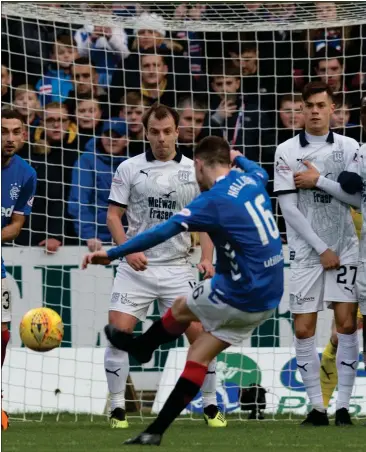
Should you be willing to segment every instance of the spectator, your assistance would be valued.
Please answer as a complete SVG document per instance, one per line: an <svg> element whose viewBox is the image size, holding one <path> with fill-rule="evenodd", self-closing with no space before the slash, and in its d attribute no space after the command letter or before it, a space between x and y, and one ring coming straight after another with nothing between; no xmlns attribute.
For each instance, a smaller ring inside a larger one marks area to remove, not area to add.
<svg viewBox="0 0 366 452"><path fill-rule="evenodd" d="M241 92L245 94L248 101L255 103L260 102L260 107L261 111L275 111L275 77L265 77L261 69L258 51L258 46L256 42L246 42L244 43L238 42L236 43L230 43L228 53L231 60L231 64L235 67L239 69L241 77Z"/></svg>
<svg viewBox="0 0 366 452"><path fill-rule="evenodd" d="M74 221L75 232L81 239L86 241L90 251L99 250L103 244L112 243L112 238L107 225L108 199L113 176L119 165L126 158L127 150L127 128L125 123L118 118L113 118L104 124L102 136L97 139L89 141L86 150L75 164L72 174L72 186L70 194L68 210Z"/></svg>
<svg viewBox="0 0 366 452"><path fill-rule="evenodd" d="M43 66L45 61L49 58L51 47L54 42L57 34L70 34L73 25L59 22L45 20L41 17L37 18L29 18L4 16L2 19L2 52L7 55L8 67L11 69L13 77L13 86L17 86L21 84L30 84L35 86L43 72ZM59 7L55 3L52 7Z"/></svg>
<svg viewBox="0 0 366 452"><path fill-rule="evenodd" d="M341 53L331 47L328 47L321 50L315 54L315 71L322 81L329 84L334 94L341 93L346 93L349 101L353 109L351 121L355 123L359 123L359 102L361 95L359 89L353 90L347 86L346 81L344 63L343 58Z"/></svg>
<svg viewBox="0 0 366 452"><path fill-rule="evenodd" d="M354 139L358 142L362 141L361 134L362 136L362 129L361 125L353 124L355 123L350 122L351 116L351 108L352 106L348 99L342 94L338 94L333 97L335 108L334 112L331 118L331 126L335 132L349 137Z"/></svg>
<svg viewBox="0 0 366 452"><path fill-rule="evenodd" d="M259 111L258 103L250 102L246 100L246 96L240 94L240 74L239 69L230 64L218 71L212 76L211 87L214 93L210 96L211 126L216 132L223 131L223 136L229 141L232 146L244 153L244 147L246 156L253 160L263 162L268 150L266 145L273 145L273 139L270 135L270 123L268 117L265 113ZM267 157L273 164L273 149L271 148Z"/></svg>
<svg viewBox="0 0 366 452"><path fill-rule="evenodd" d="M78 129L78 147L79 151L83 152L88 141L93 138L100 136L102 131L103 125L102 120L101 122L102 111L101 107L97 99L90 98L86 98L78 101L75 113L76 122Z"/></svg>
<svg viewBox="0 0 366 452"><path fill-rule="evenodd" d="M19 245L44 246L46 252L55 253L61 245L74 243L74 236L71 223L67 215L66 203L69 195L71 180L71 171L79 152L75 151L76 137L76 126L70 122L66 106L58 103L51 103L45 106L44 117L39 128L35 131L35 143L31 154L28 159L37 172L37 189L32 212L28 226L22 231L17 240Z"/></svg>
<svg viewBox="0 0 366 452"><path fill-rule="evenodd" d="M297 134L304 126L304 117L302 111L302 99L301 94L289 94L283 96L280 101L279 120L278 124L277 139L276 145L278 145Z"/></svg>
<svg viewBox="0 0 366 452"><path fill-rule="evenodd" d="M178 135L179 150L188 158L193 159L193 153L195 144L207 135L209 134L208 129L207 116L207 106L200 100L189 95L184 97L180 98L177 108L179 115L179 122L178 127L179 137Z"/></svg>
<svg viewBox="0 0 366 452"><path fill-rule="evenodd" d="M120 111L119 117L125 121L128 127L128 136L129 144L128 146L129 156L133 157L146 151L147 142L144 139L144 131L142 119L146 109L147 103L140 93L136 92L131 92L122 98L122 107Z"/></svg>
<svg viewBox="0 0 366 452"><path fill-rule="evenodd" d="M180 86L181 90L185 91L191 88L190 81L189 62L184 53L184 46L171 39L166 39L166 32L164 26L164 21L161 16L154 14L142 13L136 20L136 27L134 31L134 37L131 38L131 55L123 61L119 70L115 72L112 82L111 98L114 103L118 103L125 94L124 90L135 90L140 88L140 78L135 76L142 71L141 63L143 55L161 55L164 59L164 64L167 68L167 72L174 75L176 86Z"/></svg>
<svg viewBox="0 0 366 452"><path fill-rule="evenodd" d="M76 106L76 99L94 98L98 100L102 108L103 116L108 117L110 116L110 103L107 92L99 85L99 76L94 66L89 58L85 57L80 57L74 61L74 63L71 67L71 77L74 87L73 91L69 92L69 97L65 103L67 104L70 114L74 114Z"/></svg>
<svg viewBox="0 0 366 452"><path fill-rule="evenodd" d="M30 143L34 142L34 137L36 130L40 123L40 118L41 108L39 100L36 92L33 86L29 85L21 85L16 88L14 96L14 109L22 115L27 126L28 137L26 141Z"/></svg>
<svg viewBox="0 0 366 452"><path fill-rule="evenodd" d="M189 59L190 73L198 80L205 70L204 47L205 43L203 34L199 32L190 30L192 31L178 31L173 33L173 38L178 40L178 42L188 42L188 47L185 53ZM207 6L204 4L198 2L194 4L181 3L183 4L178 5L175 11L175 17L180 20L185 19L192 21L193 20L202 20L204 14L206 10Z"/></svg>
<svg viewBox="0 0 366 452"><path fill-rule="evenodd" d="M74 38L76 42L78 51L80 56L90 58L94 63L99 76L99 85L106 87L111 83L114 70L120 63L124 59L129 56L129 50L127 44L127 35L121 27L112 27L114 28L92 25L87 25L76 31Z"/></svg>
<svg viewBox="0 0 366 452"><path fill-rule="evenodd" d="M165 56L156 54L152 51L149 51L142 55L140 64L141 70L141 79L140 90L148 105L151 105L157 102L174 108L176 104L176 98L179 94L177 91L176 87L179 86L179 91L185 91L185 86L177 85L175 80L172 74L168 74L168 67L165 60Z"/></svg>
<svg viewBox="0 0 366 452"><path fill-rule="evenodd" d="M9 70L8 67L3 64L1 66L1 102L2 108L12 108L13 106L12 96L11 75Z"/></svg>
<svg viewBox="0 0 366 452"><path fill-rule="evenodd" d="M35 89L38 91L41 103L43 105L53 102L63 102L66 100L73 88L73 84L71 80L71 66L78 57L78 54L75 41L71 38L70 34L64 34L57 37L52 49L50 56L51 62L43 76L38 82Z"/></svg>

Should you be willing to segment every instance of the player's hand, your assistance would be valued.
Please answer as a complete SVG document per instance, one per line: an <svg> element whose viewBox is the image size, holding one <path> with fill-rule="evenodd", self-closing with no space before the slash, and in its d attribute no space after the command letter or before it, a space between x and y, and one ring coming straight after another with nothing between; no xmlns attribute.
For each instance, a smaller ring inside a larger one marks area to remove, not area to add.
<svg viewBox="0 0 366 452"><path fill-rule="evenodd" d="M243 155L240 151L236 150L231 150L230 153L230 159L232 164L233 164L236 157L243 156Z"/></svg>
<svg viewBox="0 0 366 452"><path fill-rule="evenodd" d="M141 252L137 253L134 253L126 256L126 260L128 264L132 268L136 271L143 271L147 269L147 266L148 262L146 256Z"/></svg>
<svg viewBox="0 0 366 452"><path fill-rule="evenodd" d="M296 188L305 189L310 189L316 187L320 174L318 170L308 161L304 161L303 163L307 168L307 170L300 172L295 173L294 180Z"/></svg>
<svg viewBox="0 0 366 452"><path fill-rule="evenodd" d="M87 254L83 259L82 265L82 269L86 269L89 264L98 265L106 265L110 264L111 260L109 259L106 251L104 250L100 250L92 253Z"/></svg>
<svg viewBox="0 0 366 452"><path fill-rule="evenodd" d="M56 253L58 249L62 244L60 241L54 238L49 238L51 239L46 239L41 241L38 245L41 246L45 246L45 252L51 254Z"/></svg>
<svg viewBox="0 0 366 452"><path fill-rule="evenodd" d="M340 266L340 260L336 253L330 249L328 249L320 255L320 261L324 269L327 270L338 269Z"/></svg>
<svg viewBox="0 0 366 452"><path fill-rule="evenodd" d="M215 273L215 271L214 267L212 263L209 259L203 259L198 265L197 263L197 267L200 273L204 275L203 278L204 279L208 279L213 277Z"/></svg>
<svg viewBox="0 0 366 452"><path fill-rule="evenodd" d="M90 252L99 251L102 247L102 242L97 238L92 238L87 240L87 245Z"/></svg>

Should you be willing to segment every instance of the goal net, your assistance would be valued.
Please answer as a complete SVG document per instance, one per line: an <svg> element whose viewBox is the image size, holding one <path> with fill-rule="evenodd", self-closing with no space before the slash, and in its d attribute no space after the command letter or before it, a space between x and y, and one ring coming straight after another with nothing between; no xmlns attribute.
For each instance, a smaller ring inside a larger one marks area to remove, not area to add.
<svg viewBox="0 0 366 452"><path fill-rule="evenodd" d="M146 150L141 118L147 107L157 101L177 108L180 116L178 146L184 155L191 157L195 142L210 134L224 136L231 145L262 165L270 175L269 191L283 240L287 268L288 258L284 224L273 191L274 153L277 145L298 133L303 125L299 94L306 83L317 78L327 81L335 92L336 107L331 126L338 132L365 143L359 115L360 100L365 90L366 56L366 2L132 2L78 3L2 2L2 108L14 108L22 114L27 125L27 140L20 154L37 170L38 184L33 212L16 242L2 247L13 303L11 342L2 374L3 407L17 419L43 419L44 413L72 412L76 418L85 412L89 417L108 414L108 391L103 365L106 340L102 331L107 319L116 265L79 270L82 257L92 247L111 245L112 239L105 222L109 189L116 166L126 157L132 157ZM221 408L235 419L247 419L248 406L240 403L240 392L258 384L267 389L265 417L270 420L279 415L289 418L306 413L309 404L296 366L293 345L293 327L289 311L288 272L286 267L286 291L276 315L255 331L243 344L219 356L217 370L217 395ZM148 417L158 412L183 368L187 343L183 338L158 350L150 362L141 366L131 360L130 380L127 392L127 408L137 416ZM46 354L31 352L22 346L18 332L21 317L31 308L43 305L59 311L65 325L63 346ZM350 410L357 416L366 415L366 377L360 352L360 361ZM331 334L332 313L324 310L319 317L317 344L321 353ZM137 325L136 333L146 330L158 316L157 306L152 303L146 323ZM199 395L184 414L190 419L202 411L202 402ZM199 250L192 249L192 267L199 261ZM328 411L335 411L335 392Z"/></svg>

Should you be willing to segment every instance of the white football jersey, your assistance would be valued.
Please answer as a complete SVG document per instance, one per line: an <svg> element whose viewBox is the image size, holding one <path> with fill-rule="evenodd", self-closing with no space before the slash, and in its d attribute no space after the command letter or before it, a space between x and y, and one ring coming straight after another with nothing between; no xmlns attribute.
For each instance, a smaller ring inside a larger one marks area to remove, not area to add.
<svg viewBox="0 0 366 452"><path fill-rule="evenodd" d="M175 214L179 212L199 194L199 189L195 176L193 161L178 152L174 159L166 162L156 160L151 150L122 162L117 169L113 179L109 198L109 202L126 208L128 223L127 239L129 239L142 232L168 219ZM178 265L187 262L191 242L190 233L184 232L144 252L150 264L161 265Z"/></svg>
<svg viewBox="0 0 366 452"><path fill-rule="evenodd" d="M307 170L302 162L306 160L311 162L318 170L322 176L337 181L339 174L343 171L359 172L357 158L359 147L357 142L350 138L334 133L330 131L325 142L308 142L304 130L300 134L278 146L275 157L274 191L277 195L296 192L298 199L298 208L308 221L314 231L341 259L342 264L358 263L358 241L349 206L339 201L320 189L297 190L294 181L294 173ZM319 264L320 259L317 253L296 231L286 224L291 263L293 267L303 267Z"/></svg>
<svg viewBox="0 0 366 452"><path fill-rule="evenodd" d="M363 224L362 222L362 227L360 245L360 260L366 263L366 143L360 148L359 159L359 173L363 180L363 189L361 195L361 209Z"/></svg>

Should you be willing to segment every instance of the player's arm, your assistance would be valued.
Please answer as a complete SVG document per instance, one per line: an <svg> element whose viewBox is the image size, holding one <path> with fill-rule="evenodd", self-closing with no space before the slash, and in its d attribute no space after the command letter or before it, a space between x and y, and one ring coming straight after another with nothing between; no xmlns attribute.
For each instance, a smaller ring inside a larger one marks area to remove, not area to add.
<svg viewBox="0 0 366 452"><path fill-rule="evenodd" d="M266 171L259 165L253 161L250 160L245 157L238 151L232 150L230 154L233 166L236 166L248 173L250 173L260 177L260 178L265 186L268 181L268 175Z"/></svg>
<svg viewBox="0 0 366 452"><path fill-rule="evenodd" d="M1 234L1 240L4 242L8 242L12 241L16 239L20 233L24 225L26 216L30 215L32 208L34 195L35 195L37 180L35 171L32 169L30 176L26 182L23 186L21 190L12 215L11 219L11 223L3 228Z"/></svg>
<svg viewBox="0 0 366 452"><path fill-rule="evenodd" d="M122 163L117 169L113 178L109 198L109 203L107 215L107 226L111 234L114 241L117 245L123 245L127 240L126 233L122 221L123 215L125 215L129 200L131 183L129 167ZM143 253L136 253L126 257L127 263L136 271L144 271L147 267L147 259Z"/></svg>
<svg viewBox="0 0 366 452"><path fill-rule="evenodd" d="M83 261L83 268L86 268L89 263L96 264L107 264L113 260L130 254L140 252L153 247L186 230L193 232L198 232L209 231L216 227L218 218L214 218L216 210L215 206L210 200L206 194L201 194L179 213L175 215L165 222L139 234L132 239L123 244L113 248L108 251L101 251L87 255Z"/></svg>
<svg viewBox="0 0 366 452"><path fill-rule="evenodd" d="M312 228L310 223L298 208L297 190L294 179L294 174L291 168L291 164L287 155L286 148L281 144L276 150L275 161L274 192L277 194L283 216L287 224L293 229L321 256L323 255L324 264L322 260L323 268L336 268L339 264L339 260L335 254L330 250L325 242L319 238Z"/></svg>
<svg viewBox="0 0 366 452"><path fill-rule="evenodd" d="M17 214L13 213L11 219L11 223L3 228L1 232L1 238L2 242L10 242L16 239L20 233L23 226L25 222L25 215L23 214Z"/></svg>

